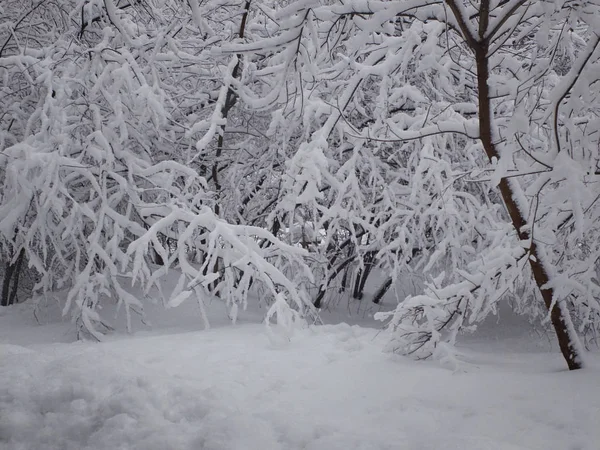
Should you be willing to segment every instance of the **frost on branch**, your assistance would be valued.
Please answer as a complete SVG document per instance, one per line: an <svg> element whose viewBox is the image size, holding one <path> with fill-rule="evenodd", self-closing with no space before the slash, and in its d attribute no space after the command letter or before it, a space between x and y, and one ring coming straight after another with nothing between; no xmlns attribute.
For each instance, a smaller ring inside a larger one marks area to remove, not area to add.
<svg viewBox="0 0 600 450"><path fill-rule="evenodd" d="M195 154L193 143L199 132L188 130L202 117L214 117L209 108L219 87L218 62L209 58L211 45L220 40L211 26L211 19L222 26L218 31L227 36L227 12L212 4L201 11L198 4L173 1L142 4L114 1L34 2L11 0L0 8L9 17L0 28L0 183L0 249L9 260L24 252L26 261L41 276L36 288L37 294L65 293L64 314L71 313L81 329L99 339L107 326L98 311L108 301L116 302L131 324L131 313L143 314L141 302L127 291L133 281L142 281L148 293L170 266L178 265L184 276L171 303L182 301L181 293L193 290L200 298L206 283L217 280L213 271L215 260L222 272L211 293L222 295L233 309L245 304L250 284L265 285L272 296L283 294L299 311L306 307L289 274L309 278L300 250L284 245L263 229L228 224L211 213L216 198L199 172L205 162L190 164ZM222 13L210 16L211 7Z"/></svg>
<svg viewBox="0 0 600 450"><path fill-rule="evenodd" d="M488 248L464 269L458 269L454 277L443 272L437 277L426 284L423 294L406 298L393 312L376 314L377 320L388 321L393 336L388 346L389 350L399 352L419 358L426 358L436 354L436 350L446 344L454 345L460 332L474 332L478 324L486 318L490 313L495 314L499 300L508 297L512 298L514 306L518 309L523 308L535 299L535 287L531 282L527 262L528 252L521 246L513 247L514 239L510 238L510 231L501 228L488 232L486 238L490 239L495 245ZM515 286L527 286L517 290Z"/></svg>
<svg viewBox="0 0 600 450"><path fill-rule="evenodd" d="M413 270L434 279L421 294L400 303L390 325L396 330L393 347L407 353L429 356L440 342L454 343L457 333L481 321L502 299L513 298L517 310L551 323L564 337L561 344L564 356L575 352L578 340L570 319L581 333L593 332L600 322L598 296L599 282L598 197L598 84L594 75L599 61L598 6L590 2L402 2L294 2L268 16L277 26L266 28L264 39L223 47L251 59L260 57L262 81L270 87L268 103L277 106L268 131L289 154L281 197L270 217L295 225L311 224L324 235L314 247L316 282L315 306L327 302L334 290L343 290L348 276L362 279L372 266L386 271L392 281ZM256 85L241 86L241 98L259 108L265 108ZM571 357L570 367L581 366Z"/></svg>
<svg viewBox="0 0 600 450"><path fill-rule="evenodd" d="M160 219L146 219L154 222L147 232L129 245L128 252L133 258L132 278L140 281L148 290L158 284L176 260L182 274L168 304L176 306L194 293L202 308L205 296L218 295L226 301L230 308L234 322L239 308L246 308L250 287L254 284L261 284L267 289L266 296L281 301L284 297L301 316L313 314L312 307L296 287L312 277L303 259L306 254L302 249L282 243L262 228L230 224L220 219L207 206L193 212L173 205L169 210L162 213ZM150 248L156 248L160 254L164 255L165 265L154 270L144 262ZM170 255L160 244L158 237L160 233L175 236L177 251ZM186 248L201 248L206 256L202 265L194 264ZM216 261L220 261L221 274L212 271ZM178 230L177 235L172 230Z"/></svg>

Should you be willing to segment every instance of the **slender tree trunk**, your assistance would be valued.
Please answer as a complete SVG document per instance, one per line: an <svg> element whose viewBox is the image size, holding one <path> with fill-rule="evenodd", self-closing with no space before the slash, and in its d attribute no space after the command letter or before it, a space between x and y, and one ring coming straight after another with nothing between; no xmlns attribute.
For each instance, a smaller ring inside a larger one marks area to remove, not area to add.
<svg viewBox="0 0 600 450"><path fill-rule="evenodd" d="M368 278L371 273L372 268L374 264L373 262L376 252L369 251L365 255L363 261L364 265L364 269L359 269L355 281L353 293L353 298L360 300L364 297L364 289Z"/></svg>
<svg viewBox="0 0 600 450"><path fill-rule="evenodd" d="M9 300L10 305L17 303L17 296L19 281L20 276L25 255L25 250L22 248L15 264L15 269L13 273L13 282L12 289Z"/></svg>
<svg viewBox="0 0 600 450"><path fill-rule="evenodd" d="M364 291L367 280L371 273L374 266L374 262L376 253L377 252L371 251L366 253L365 258L365 267L363 275L361 278L359 289L359 293L361 300L364 295Z"/></svg>
<svg viewBox="0 0 600 450"><path fill-rule="evenodd" d="M354 255L348 258L338 265L338 267L330 273L324 285L321 286L318 294L313 304L317 308L321 308L322 304L322 301L324 297L330 282L334 280L338 276L341 271L346 270L349 264L355 260L356 256Z"/></svg>
<svg viewBox="0 0 600 450"><path fill-rule="evenodd" d="M219 160L221 157L224 146L225 124L221 126L219 135L217 141L217 148L215 157L215 161L212 168L212 178L218 195L221 189L219 177ZM223 118L226 122L230 112L237 102L237 94L233 88L229 86L224 104L222 107L221 114ZM245 31L251 0L247 0L245 4L238 33L239 38L243 39L245 35ZM234 80L240 78L241 61L242 55L237 55L238 60L232 71L231 76ZM217 200L215 204L215 214L218 216L220 212L220 206Z"/></svg>
<svg viewBox="0 0 600 450"><path fill-rule="evenodd" d="M360 293L360 287L361 281L363 274L363 269L358 269L357 272L356 279L355 277L354 284L353 293L352 295L353 299L358 299L360 300L362 296Z"/></svg>
<svg viewBox="0 0 600 450"><path fill-rule="evenodd" d="M2 292L2 296L0 304L2 306L10 306L9 299L9 295L10 291L11 281L15 267L12 263L8 262L5 268L3 281Z"/></svg>
<svg viewBox="0 0 600 450"><path fill-rule="evenodd" d="M345 291L347 289L348 283L348 276L350 271L348 267L346 267L343 274L341 282L341 286L339 290L340 293Z"/></svg>
<svg viewBox="0 0 600 450"><path fill-rule="evenodd" d="M14 304L16 298L19 279L19 275L24 257L24 251L22 248L16 261L10 261L6 264L2 288L2 296L0 302L0 306L8 306Z"/></svg>
<svg viewBox="0 0 600 450"><path fill-rule="evenodd" d="M379 288L373 297L372 302L376 304L380 304L381 301L384 296L388 291L392 284L392 279L390 276Z"/></svg>
<svg viewBox="0 0 600 450"><path fill-rule="evenodd" d="M225 124L223 124L220 129L219 135L217 141L217 148L211 174L217 195L217 200L214 206L214 211L216 216L220 216L220 206L219 201L221 186L219 175L220 168L219 163L225 143ZM237 94L233 88L229 86L224 104L221 111L222 117L227 121L230 112L237 102ZM240 38L244 38L246 26L251 0L247 0L245 4L238 33ZM237 55L238 60L231 74L232 78L237 79L240 77L241 62L242 55ZM218 273L222 269L221 264L221 259L216 260L213 269L213 273ZM216 279L208 288L213 291L216 290L220 279ZM218 291L214 295L219 296Z"/></svg>
<svg viewBox="0 0 600 450"><path fill-rule="evenodd" d="M545 255L539 251L536 243L525 226L527 222L524 211L519 208L518 200L523 194L518 184L504 177L499 184L500 192L507 209L508 213L521 241L531 241L529 248L530 257L528 258L532 271L533 276L546 306L550 310L550 318L556 333L560 349L570 370L580 369L583 365L577 338L568 311L560 306L558 302L553 306L553 289L546 287L549 280L548 272L546 268ZM480 28L479 39L469 34L468 29L453 0L447 0L459 24L467 42L474 52L476 60L478 93L479 130L481 142L489 159L500 159L500 154L493 139L493 124L491 108L491 97L488 82L490 74L488 61L489 43L486 36L489 19L489 0L481 0L479 24Z"/></svg>

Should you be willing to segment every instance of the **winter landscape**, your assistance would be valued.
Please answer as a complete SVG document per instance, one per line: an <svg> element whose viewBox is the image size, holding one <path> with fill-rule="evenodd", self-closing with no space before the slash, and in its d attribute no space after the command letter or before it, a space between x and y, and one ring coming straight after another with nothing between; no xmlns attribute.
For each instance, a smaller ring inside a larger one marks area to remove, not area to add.
<svg viewBox="0 0 600 450"><path fill-rule="evenodd" d="M600 1L589 0L1 0L0 7L0 450L354 450L600 450Z"/></svg>

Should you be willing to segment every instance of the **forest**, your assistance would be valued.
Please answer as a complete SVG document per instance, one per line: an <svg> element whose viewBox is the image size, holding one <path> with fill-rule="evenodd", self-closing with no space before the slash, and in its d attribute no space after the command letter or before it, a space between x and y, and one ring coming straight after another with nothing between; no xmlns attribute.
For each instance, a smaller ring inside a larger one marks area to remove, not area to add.
<svg viewBox="0 0 600 450"><path fill-rule="evenodd" d="M293 328L329 327L321 314L348 304L370 305L375 319L369 326L385 331L379 350L429 364L461 360L460 340L477 336L479 326L505 309L518 316L526 334L530 323L545 334L563 367L573 370L596 365L600 310L600 4L596 0L4 0L0 1L0 318L8 320L19 305L55 304L80 342L103 342L115 335L115 316L131 335L155 304L168 311L195 305L199 328L211 328L211 304L222 305L231 323L260 307L258 321L288 340ZM411 293L401 288L415 279Z"/></svg>

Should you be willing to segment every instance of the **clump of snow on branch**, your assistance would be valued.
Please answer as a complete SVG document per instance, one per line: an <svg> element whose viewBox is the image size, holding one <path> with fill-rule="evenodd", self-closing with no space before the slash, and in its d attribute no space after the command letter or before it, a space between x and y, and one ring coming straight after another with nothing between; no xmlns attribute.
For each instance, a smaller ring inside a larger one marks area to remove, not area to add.
<svg viewBox="0 0 600 450"><path fill-rule="evenodd" d="M232 309L245 306L251 284L266 285L267 298L284 294L299 311L307 308L295 285L311 275L305 266L303 250L283 244L265 229L225 222L212 212L216 202L196 152L205 149L194 145L206 130L195 130L192 124L219 114L203 107L212 103L219 88L217 75L223 66L210 57L210 46L219 40L208 20L203 18L215 5L207 5L204 10L177 2L150 2L144 5L117 1L74 1L63 4L12 0L1 7L11 18L0 30L0 80L2 115L0 119L0 180L2 187L0 202L0 250L11 259L24 250L27 262L41 276L35 292L42 295L62 289L65 293L64 314L71 313L83 332L98 338L109 326L99 313L105 301L114 301L125 312L129 326L132 313L143 314L142 302L128 292L128 286L140 281L149 295L152 287L160 288L160 277L173 265L182 271L182 279L171 299L172 306L192 292L201 300L205 287L211 283L211 295L220 295ZM218 24L227 13L212 17Z"/></svg>
<svg viewBox="0 0 600 450"><path fill-rule="evenodd" d="M267 103L261 101L265 89L253 83L240 86L240 98L259 110L276 107L268 132L289 156L280 197L269 219L309 225L322 232L319 240L308 245L315 257L317 305L335 289L342 289L347 272L357 275L375 265L395 279L415 270L430 278L423 293L403 300L394 313L379 316L388 320L393 337L389 348L421 357L433 355L439 343L454 344L458 332L471 330L503 300L510 299L516 310L547 323L548 316L528 264L533 243L549 277L557 305L570 310L578 330L592 338L600 321L599 289L598 188L597 86L588 75L598 63L597 5L533 2L497 4L484 36L488 36L493 137L501 158L485 158L479 134L477 80L474 54L464 34L479 37L477 8L472 5L417 2L340 2L298 1L268 15L272 23L265 28L263 39L222 46L225 51L261 61L262 67L255 72L269 88ZM496 186L507 179L526 225L521 231L512 227Z"/></svg>

